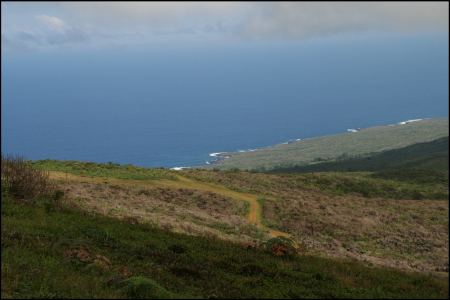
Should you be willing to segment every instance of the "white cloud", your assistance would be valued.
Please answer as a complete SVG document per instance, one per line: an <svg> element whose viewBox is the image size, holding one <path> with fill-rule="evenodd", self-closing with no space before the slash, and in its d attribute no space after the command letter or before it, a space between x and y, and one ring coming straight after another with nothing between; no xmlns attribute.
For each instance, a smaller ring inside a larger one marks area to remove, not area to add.
<svg viewBox="0 0 450 300"><path fill-rule="evenodd" d="M17 26L12 32L8 32L8 34L2 32L2 36L7 42L7 47L18 49L23 48L28 51L32 49L78 43L84 42L89 39L89 34L81 29L77 27L69 25L63 20L55 16L43 15L36 15L34 18L35 22L30 26Z"/></svg>
<svg viewBox="0 0 450 300"><path fill-rule="evenodd" d="M405 31L432 30L448 30L448 2L426 2L109 2L105 3L99 2L64 2L63 6L76 14L85 22L102 26L135 26L135 28L148 27L181 27L194 24L208 24L220 22L223 26L240 24L242 33L248 36L259 37L267 37L276 36L294 38L300 38L333 34L337 33L370 30Z"/></svg>
<svg viewBox="0 0 450 300"><path fill-rule="evenodd" d="M151 2L138 2L128 1L126 2L62 2L63 6L80 16L83 20L112 25L111 21L115 21L112 23L126 24L130 23L134 24L157 25L159 24L164 25L178 23L182 24L187 21L194 21L217 20L223 18L230 19L244 11L252 8L252 4L240 2L175 2L159 2L155 1Z"/></svg>
<svg viewBox="0 0 450 300"><path fill-rule="evenodd" d="M372 31L398 31L403 32L407 31L414 32L426 30L448 31L448 2L442 2L277 2L275 3L266 3L259 5L259 13L252 16L244 26L243 32L246 36L263 38L270 37L305 38L311 37L332 35L340 33Z"/></svg>
<svg viewBox="0 0 450 300"><path fill-rule="evenodd" d="M57 32L62 33L66 30L67 30L67 26L64 21L59 18L54 16L42 15L38 15L37 14L36 19L43 24L49 29Z"/></svg>
<svg viewBox="0 0 450 300"><path fill-rule="evenodd" d="M58 2L54 4L45 3L32 5L24 2L16 6L12 5L14 9L6 24L2 20L2 31L9 40L16 40L41 47L56 45L81 43L90 40L98 44L116 41L123 44L149 43L165 40L185 41L189 39L196 40L237 38L246 39L300 39L330 36L349 33L362 33L372 31L403 32L436 31L448 32L448 2L431 2L426 2ZM2 16L8 17L9 9L2 9ZM35 24L30 24L29 18L33 20ZM21 21L29 26L22 26Z"/></svg>

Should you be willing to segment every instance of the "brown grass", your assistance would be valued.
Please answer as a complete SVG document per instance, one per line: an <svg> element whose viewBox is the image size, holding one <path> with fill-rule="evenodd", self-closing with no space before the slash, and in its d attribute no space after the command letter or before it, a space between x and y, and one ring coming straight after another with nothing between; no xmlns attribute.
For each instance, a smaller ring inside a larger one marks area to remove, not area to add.
<svg viewBox="0 0 450 300"><path fill-rule="evenodd" d="M181 173L178 180L138 181L107 178L90 178L53 172L51 177L56 178L76 204L86 209L121 218L129 218L137 222L152 222L169 230L198 235L212 235L225 239L243 242L260 241L272 236L291 236L301 243L308 253L336 257L342 257L364 261L369 264L389 266L401 269L428 272L448 272L448 201L432 200L393 200L377 198L365 198L357 195L335 196L305 187L295 182L295 177L245 173L229 173L206 171L190 171ZM244 203L248 203L251 213L245 214ZM264 198L262 209L257 201L258 197Z"/></svg>
<svg viewBox="0 0 450 300"><path fill-rule="evenodd" d="M318 193L298 191L294 194L280 194L277 200L265 200L263 217L280 229L290 233L308 247L312 253L323 253L330 256L354 258L372 263L386 265L406 269L411 269L425 271L442 271L448 268L448 201L433 201L370 199L355 196L333 197Z"/></svg>
<svg viewBox="0 0 450 300"><path fill-rule="evenodd" d="M65 190L66 196L77 206L84 209L127 220L131 222L149 222L172 231L198 235L215 236L225 239L237 241L251 241L261 238L264 233L255 226L249 224L246 217L247 209L245 202L239 201L213 192L189 188L176 188L160 186L154 184L144 185L141 180L140 185L134 185L129 182L106 182L93 181L87 178L80 180L76 180L72 176L68 181L60 179L58 183L60 188Z"/></svg>
<svg viewBox="0 0 450 300"><path fill-rule="evenodd" d="M391 266L402 269L432 272L448 272L448 213L449 209L448 200L400 200L376 198L367 198L357 195L334 196L302 184L301 176L266 174L242 172L218 172L191 170L183 173L196 179L223 184L231 189L259 194L264 200L262 215L267 225L289 234L307 248L309 253L338 257L354 258L371 264Z"/></svg>

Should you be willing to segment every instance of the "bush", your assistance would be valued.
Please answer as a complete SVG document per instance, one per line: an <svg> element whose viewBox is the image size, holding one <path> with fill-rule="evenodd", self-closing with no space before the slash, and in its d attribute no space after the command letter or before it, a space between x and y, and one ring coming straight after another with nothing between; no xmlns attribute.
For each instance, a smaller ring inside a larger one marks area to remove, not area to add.
<svg viewBox="0 0 450 300"><path fill-rule="evenodd" d="M449 181L448 176L448 171L443 171L430 169L403 168L399 169L388 169L376 172L371 175L372 177L377 178L386 179L409 182L419 184L444 184L448 185Z"/></svg>
<svg viewBox="0 0 450 300"><path fill-rule="evenodd" d="M170 246L169 245L168 249L175 253L180 254L185 253L186 251L185 247L181 245L175 244Z"/></svg>
<svg viewBox="0 0 450 300"><path fill-rule="evenodd" d="M2 189L8 194L18 199L29 201L33 201L42 196L49 195L53 189L49 180L49 175L47 171L38 170L33 168L30 163L20 156L9 155L5 156L2 155L1 162L1 179Z"/></svg>
<svg viewBox="0 0 450 300"><path fill-rule="evenodd" d="M288 256L293 255L298 252L297 251L295 244L295 242L291 239L284 237L274 237L276 238L269 239L265 244L265 249L269 252L276 256Z"/></svg>
<svg viewBox="0 0 450 300"><path fill-rule="evenodd" d="M164 299L173 298L174 295L162 287L157 283L151 279L140 276L135 277L131 277L125 281L126 286L126 290L127 296L132 298L139 299Z"/></svg>

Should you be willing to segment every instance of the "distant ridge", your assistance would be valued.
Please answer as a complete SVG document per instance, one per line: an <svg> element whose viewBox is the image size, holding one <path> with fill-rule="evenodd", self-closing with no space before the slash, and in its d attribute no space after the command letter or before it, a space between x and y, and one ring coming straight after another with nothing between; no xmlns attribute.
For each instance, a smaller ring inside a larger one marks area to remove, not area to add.
<svg viewBox="0 0 450 300"><path fill-rule="evenodd" d="M429 142L449 135L448 118L437 118L433 119L417 119L400 122L396 124L359 129L355 129L344 133L295 141L285 144L281 144L249 152L243 152L223 153L218 156L219 160L206 168L230 169L235 168L247 170L271 170L275 168L288 168L294 166L304 166L312 164L328 162L372 154L379 152L401 148L418 143Z"/></svg>
<svg viewBox="0 0 450 300"><path fill-rule="evenodd" d="M340 171L377 171L391 169L416 169L442 171L448 171L449 140L448 136L430 142L418 143L402 148L384 151L373 155L344 159L331 162L327 162L307 165L303 166L296 166L285 168L275 168L273 172L307 172Z"/></svg>

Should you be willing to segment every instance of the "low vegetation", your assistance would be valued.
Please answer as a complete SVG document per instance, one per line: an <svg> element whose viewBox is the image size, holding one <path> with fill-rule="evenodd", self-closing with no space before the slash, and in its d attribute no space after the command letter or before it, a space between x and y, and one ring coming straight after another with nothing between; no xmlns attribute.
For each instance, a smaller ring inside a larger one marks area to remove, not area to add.
<svg viewBox="0 0 450 300"><path fill-rule="evenodd" d="M2 298L218 298L374 298L446 298L448 294L448 283L446 278L402 272L388 268L366 267L355 261L342 261L310 256L277 256L262 249L244 247L240 245L209 238L202 238L172 233L146 224L134 224L68 207L50 211L41 201L31 206L2 194L1 226L2 230L2 263L1 292Z"/></svg>
<svg viewBox="0 0 450 300"><path fill-rule="evenodd" d="M100 177L108 177L122 179L147 180L155 180L166 179L175 180L176 178L171 171L162 168L158 169L154 168L146 168L129 165L122 165L114 163L96 163L92 162L70 161L48 160L40 160L32 162L33 166L37 169L52 171L57 171L70 173L87 176Z"/></svg>
<svg viewBox="0 0 450 300"><path fill-rule="evenodd" d="M316 163L300 166L295 166L274 168L272 172L280 173L293 172L313 172L336 171L370 171L399 170L407 176L414 178L423 175L427 176L425 170L433 171L441 177L448 179L448 163L449 151L448 136L430 142L413 144L413 145L398 149L384 151L379 153L368 154L361 157L352 157L344 156L330 162L324 162ZM415 174L405 174L408 169L422 170L422 174L416 172Z"/></svg>
<svg viewBox="0 0 450 300"><path fill-rule="evenodd" d="M299 177L304 185L311 188L326 192L332 195L340 195L357 194L364 197L373 198L379 197L390 199L412 199L416 200L427 199L448 199L448 181L445 182L445 176L439 176L437 180L420 182L416 179L403 180L407 176L399 170L396 177L393 172L367 173L355 173L357 172L347 173L332 172L322 173L314 173ZM407 174L413 174L409 170ZM401 179L400 174L404 175Z"/></svg>
<svg viewBox="0 0 450 300"><path fill-rule="evenodd" d="M289 233L302 244L311 253L337 257L350 257L375 264L394 266L398 268L437 272L448 272L448 199L448 185L441 183L421 184L389 179L374 178L372 173L364 172L360 173L354 172L342 173L338 172L291 174L272 174L226 171L187 170L182 173L200 180L220 184L237 191L258 194L264 222L268 227Z"/></svg>
<svg viewBox="0 0 450 300"><path fill-rule="evenodd" d="M381 171L377 173L365 172L331 172L309 173L293 173L287 174L283 173L269 174L252 172L232 171L209 171L197 169L182 172L198 180L223 185L236 191L276 195L276 191L280 191L292 189L307 190L325 193L331 196L358 195L366 198L407 199L448 199L448 176L444 172L427 170L414 172L414 170ZM422 177L414 178L419 172Z"/></svg>
<svg viewBox="0 0 450 300"><path fill-rule="evenodd" d="M53 187L49 180L48 171L33 168L30 162L26 161L23 157L10 155L6 156L2 155L1 160L1 175L2 189L4 189L11 195L25 201L34 201L38 198L49 194L53 192Z"/></svg>
<svg viewBox="0 0 450 300"><path fill-rule="evenodd" d="M133 220L137 223L152 223L175 232L204 236L211 235L230 240L250 241L261 237L262 233L256 228L247 223L246 217L248 210L247 203L211 192L181 187L166 187L154 185L128 185L124 183L109 183L88 181L84 182L58 180L56 182L59 188L65 191L66 195L71 199L73 204L82 209L122 219Z"/></svg>
<svg viewBox="0 0 450 300"><path fill-rule="evenodd" d="M227 169L238 168L242 170L248 170L269 171L275 168L289 168L293 166L299 166L345 158L371 154L388 150L401 148L418 143L429 142L444 137L448 136L448 119L428 119L417 122L408 123L403 125L384 126L380 126L362 129L357 132L339 134L307 139L287 144L281 144L265 148L250 152L238 153L230 153L226 155L231 157L206 167L210 169L214 168Z"/></svg>
<svg viewBox="0 0 450 300"><path fill-rule="evenodd" d="M440 182L429 173L424 181L412 181L402 174L365 172L298 174L269 174L233 171L184 170L180 172L101 164L49 161L26 163L28 170L50 170L51 193L41 193L31 201L26 200L21 192L26 185L19 185L15 192L10 187L2 164L2 298L9 298L233 298L345 298L444 298L448 296L448 200L430 200L432 193L442 192L448 198L444 182ZM407 200L413 191L420 192L424 200ZM160 177L151 176L145 179L139 175L162 171ZM250 222L251 210L256 211L257 223ZM276 237L270 238L269 232L278 233ZM133 175L134 168L140 169Z"/></svg>
<svg viewBox="0 0 450 300"><path fill-rule="evenodd" d="M371 177L398 181L407 182L415 184L428 185L434 185L438 186L440 185L444 185L448 186L449 180L448 171L444 171L421 169L416 169L413 168L409 169L390 169L374 172L376 173L371 174Z"/></svg>

